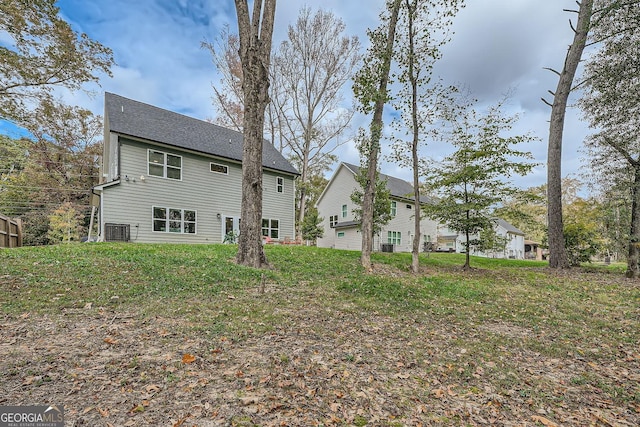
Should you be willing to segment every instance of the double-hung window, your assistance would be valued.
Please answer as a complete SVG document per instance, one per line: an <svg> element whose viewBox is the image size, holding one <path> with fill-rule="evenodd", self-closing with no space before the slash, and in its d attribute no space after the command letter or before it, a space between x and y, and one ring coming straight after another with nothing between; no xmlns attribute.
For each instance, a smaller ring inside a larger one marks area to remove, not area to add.
<svg viewBox="0 0 640 427"><path fill-rule="evenodd" d="M391 212L390 212L392 217L395 217L397 214L397 202L395 201L391 201Z"/></svg>
<svg viewBox="0 0 640 427"><path fill-rule="evenodd" d="M153 207L153 232L163 232L189 234L196 234L196 211L192 210L158 207Z"/></svg>
<svg viewBox="0 0 640 427"><path fill-rule="evenodd" d="M180 156L160 151L149 149L148 152L148 175L166 178L170 179L181 180L182 176L182 157Z"/></svg>
<svg viewBox="0 0 640 427"><path fill-rule="evenodd" d="M331 215L329 219L329 224L331 228L335 227L338 222L338 215Z"/></svg>
<svg viewBox="0 0 640 427"><path fill-rule="evenodd" d="M273 239L279 239L279 219L270 219L262 218L262 236L269 237Z"/></svg>
<svg viewBox="0 0 640 427"><path fill-rule="evenodd" d="M276 189L278 193L283 193L284 191L284 178L282 177L277 177L276 180Z"/></svg>
<svg viewBox="0 0 640 427"><path fill-rule="evenodd" d="M345 204L343 205L342 206L342 211L341 209L342 218L346 218L348 214L348 209L346 204Z"/></svg>

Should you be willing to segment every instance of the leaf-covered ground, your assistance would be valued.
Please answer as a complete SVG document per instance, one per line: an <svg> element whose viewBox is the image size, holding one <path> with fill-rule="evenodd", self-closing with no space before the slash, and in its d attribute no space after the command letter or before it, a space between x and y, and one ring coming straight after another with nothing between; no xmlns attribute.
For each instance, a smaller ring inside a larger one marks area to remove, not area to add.
<svg viewBox="0 0 640 427"><path fill-rule="evenodd" d="M0 405L64 403L67 426L425 426L429 425L574 426L640 426L640 286L618 274L577 269L558 275L540 267L495 265L464 274L444 259L428 259L419 278L398 267L407 260L398 254L379 259L374 273L359 272L355 255L336 251L319 253L307 248L273 249L268 255L275 269L264 275L258 271L247 272L247 286L228 284L216 292L204 293L180 275L201 276L200 270L188 263L217 256L202 248L186 252L176 280L149 273L163 261L145 259L145 248L125 255L75 251L64 253L0 252L4 316L0 325ZM94 277L84 282L87 262L118 267L106 283ZM218 263L230 271L215 279L216 285L238 277L243 268L233 265L225 248ZM168 279L171 292L133 290L135 275L146 277L148 287ZM69 274L56 274L56 258ZM185 249L168 248L174 259ZM315 259L316 267L294 267ZM122 259L132 268L123 274ZM215 283L202 279L207 289ZM324 262L335 266L329 273Z"/></svg>

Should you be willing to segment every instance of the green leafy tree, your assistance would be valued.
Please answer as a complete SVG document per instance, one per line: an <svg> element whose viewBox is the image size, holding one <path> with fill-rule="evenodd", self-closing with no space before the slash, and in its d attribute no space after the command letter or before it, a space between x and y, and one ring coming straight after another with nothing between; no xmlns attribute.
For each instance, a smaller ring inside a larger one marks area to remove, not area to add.
<svg viewBox="0 0 640 427"><path fill-rule="evenodd" d="M93 41L85 34L77 34L60 16L54 0L3 0L0 4L0 32L6 36L5 41L0 47L0 118L20 123L28 112L30 104L37 104L40 100L49 98L53 87L63 87L77 91L86 82L98 82L101 72L111 76L110 67L114 64L111 50L97 42Z"/></svg>
<svg viewBox="0 0 640 427"><path fill-rule="evenodd" d="M456 88L443 86L438 83L432 83L432 70L435 63L441 56L440 49L449 39L448 29L455 15L463 3L462 0L440 0L437 6L432 2L413 0L405 0L400 11L397 33L398 48L395 54L398 70L399 91L392 104L400 113L400 119L393 122L397 131L392 153L390 158L397 163L408 167L413 172L414 226L411 270L416 274L419 270L419 255L421 239L420 226L421 219L420 200L420 178L422 164L419 154L419 149L426 133L433 130L432 126L438 118L441 105L450 104L452 94ZM406 138L399 135L406 134Z"/></svg>
<svg viewBox="0 0 640 427"><path fill-rule="evenodd" d="M591 165L593 169L610 180L610 184L628 183L627 191L630 201L630 229L628 235L627 277L640 277L640 116L639 112L640 98L640 82L638 78L640 67L640 27L637 20L640 15L640 2L632 1L611 10L605 19L601 19L593 29L592 37L595 41L602 40L600 47L596 53L589 58L585 67L585 89L580 105L595 132L586 142L591 158Z"/></svg>
<svg viewBox="0 0 640 427"><path fill-rule="evenodd" d="M479 239L473 239L469 243L475 250L495 257L496 253L504 254L509 237L498 234L495 227L483 228L479 233Z"/></svg>
<svg viewBox="0 0 640 427"><path fill-rule="evenodd" d="M310 206L307 213L305 216L300 228L302 233L302 238L307 241L316 243L317 239L323 237L324 233L324 230L320 224L321 224L324 218L319 217L317 209L315 206Z"/></svg>
<svg viewBox="0 0 640 427"><path fill-rule="evenodd" d="M51 242L58 243L67 243L80 240L80 223L81 217L79 212L77 212L71 203L67 202L53 211L49 218L49 232L48 236Z"/></svg>
<svg viewBox="0 0 640 427"><path fill-rule="evenodd" d="M517 192L516 188L507 181L512 174L526 175L536 165L525 160L532 158L531 154L517 149L517 145L535 140L531 135L508 135L517 120L517 116L506 116L502 111L504 101L492 107L484 114L477 113L470 103L463 113L448 117L452 129L448 137L449 141L457 149L429 171L427 185L436 197L434 203L423 206L426 215L444 223L451 229L463 233L465 237L465 269L470 269L470 243L472 238L484 229L493 228L493 210L504 198Z"/></svg>
<svg viewBox="0 0 640 427"><path fill-rule="evenodd" d="M388 188L386 180L377 179L375 187L375 191L372 228L373 235L379 235L383 227L392 219L391 210L391 205L390 192ZM351 200L356 207L353 210L355 220L361 223L360 228L362 229L364 190L368 178L366 169L360 168L355 176L356 180L359 184L360 188L356 188L351 195Z"/></svg>
<svg viewBox="0 0 640 427"><path fill-rule="evenodd" d="M598 254L603 245L602 220L602 209L600 203L593 198L585 199L577 197L564 207L566 223L565 221L564 234L566 242L566 250L569 262L571 266L577 266L584 262L590 262L592 257Z"/></svg>
<svg viewBox="0 0 640 427"><path fill-rule="evenodd" d="M394 49L397 22L402 0L391 0L386 3L385 11L381 15L381 25L376 29L368 32L371 45L364 56L363 65L356 74L353 88L358 104L359 111L364 114L372 114L368 138L360 135L358 147L361 157L362 169L366 170L366 177L361 184L363 191L361 206L361 225L362 241L361 264L366 269L371 269L371 253L373 249L374 225L375 208L379 174L378 165L383 126L383 109L389 98L388 87L390 79L392 58Z"/></svg>
<svg viewBox="0 0 640 427"><path fill-rule="evenodd" d="M99 174L98 159L102 152L102 122L100 117L93 116L88 110L59 104L47 99L34 110L34 114L26 117L22 124L30 133L32 139L12 140L4 138L0 143L9 142L5 147L12 148L3 151L16 153L12 159L3 159L3 163L14 165L13 169L3 174L0 180L0 212L23 219L25 233L24 244L39 244L48 242L48 218L57 207L66 202L71 203L76 210L84 214L82 223L85 227L90 222L89 206L90 188L97 183Z"/></svg>

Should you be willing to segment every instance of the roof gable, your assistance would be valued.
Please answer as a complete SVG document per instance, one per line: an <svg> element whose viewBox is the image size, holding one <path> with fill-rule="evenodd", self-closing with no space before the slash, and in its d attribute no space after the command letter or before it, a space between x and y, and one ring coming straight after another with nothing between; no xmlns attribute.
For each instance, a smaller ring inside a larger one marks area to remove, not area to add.
<svg viewBox="0 0 640 427"><path fill-rule="evenodd" d="M496 224L504 229L509 233L516 234L524 236L526 234L525 233L508 222L501 218L496 218Z"/></svg>
<svg viewBox="0 0 640 427"><path fill-rule="evenodd" d="M243 153L243 134L239 132L140 102L107 92L105 96L105 124L108 124L108 131L120 134L144 139L168 145L241 162ZM269 141L265 141L263 145L263 167L291 174L299 175L298 172Z"/></svg>
<svg viewBox="0 0 640 427"><path fill-rule="evenodd" d="M380 179L387 181L387 187L392 197L408 200L414 200L414 189L413 185L406 181L392 176L380 173L379 175ZM342 164L350 170L355 176L361 168L355 165L343 162ZM427 196L421 194L420 199L421 203L428 203L431 199Z"/></svg>

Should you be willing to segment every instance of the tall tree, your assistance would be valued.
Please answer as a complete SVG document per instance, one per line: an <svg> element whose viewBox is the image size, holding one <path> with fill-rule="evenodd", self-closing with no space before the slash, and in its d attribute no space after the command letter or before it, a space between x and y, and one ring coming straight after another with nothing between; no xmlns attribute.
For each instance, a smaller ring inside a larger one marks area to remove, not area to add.
<svg viewBox="0 0 640 427"><path fill-rule="evenodd" d="M211 53L213 63L220 75L220 88L215 84L211 85L214 92L213 103L219 113L214 122L222 126L242 132L243 128L244 95L242 88L242 66L239 55L240 43L238 35L231 33L227 24L221 31L215 42L202 41L201 46Z"/></svg>
<svg viewBox="0 0 640 427"><path fill-rule="evenodd" d="M366 171L366 178L363 184L362 212L361 221L362 244L361 263L364 268L371 269L371 254L373 247L375 199L378 178L378 165L383 125L383 109L389 98L388 89L398 16L402 0L389 0L386 4L385 12L381 15L382 25L375 30L368 32L371 44L364 59L364 63L356 76L353 89L359 104L360 111L365 114L372 114L368 137L362 138L359 146L363 167Z"/></svg>
<svg viewBox="0 0 640 427"><path fill-rule="evenodd" d="M92 40L85 34L77 34L59 15L59 10L55 5L55 0L3 0L0 4L0 32L8 36L8 41L0 45L0 118L19 123L27 113L29 104L49 96L54 87L63 87L73 90L80 89L85 82L98 82L100 73L111 75L110 68L113 63L112 50Z"/></svg>
<svg viewBox="0 0 640 427"><path fill-rule="evenodd" d="M66 202L78 212L84 214L81 224L85 228L89 221L89 189L98 182L98 160L101 153L102 120L87 110L77 107L71 107L46 99L34 110L34 114L26 116L22 124L31 137L9 143L8 147L15 147L13 161L6 162L14 165L13 170L3 175L0 181L0 209L3 213L20 217L25 224L24 245L45 244L49 241L47 234L51 212ZM0 152L10 152L0 148ZM0 138L0 145L5 141Z"/></svg>
<svg viewBox="0 0 640 427"><path fill-rule="evenodd" d="M548 201L548 239L550 255L549 267L554 268L568 268L569 264L565 250L565 244L563 232L561 172L562 158L562 146L564 125L568 99L571 91L575 75L583 53L591 25L591 19L593 11L594 0L582 0L579 4L578 17L576 26L572 28L574 32L574 39L567 52L563 68L560 72L555 71L559 76L556 91L552 93L553 97L549 130L547 171Z"/></svg>
<svg viewBox="0 0 640 427"><path fill-rule="evenodd" d="M314 15L309 7L302 7L295 25L289 25L288 39L282 42L273 59L273 68L279 91L272 91L272 100L279 115L279 133L301 174L297 185L300 189L297 205L298 211L298 224L302 224L306 210L306 193L309 180L313 173L322 173L336 158L330 154L341 144L337 141L350 124L354 110L343 105L342 87L351 77L358 61L360 44L357 37L344 36L345 27L344 22L329 11L318 10ZM300 237L300 227L296 232Z"/></svg>
<svg viewBox="0 0 640 427"><path fill-rule="evenodd" d="M533 168L534 164L526 160L532 158L530 153L518 150L517 145L535 140L531 135L513 135L509 134L518 117L504 115L502 102L490 108L486 113L480 113L469 107L463 113L448 117L452 129L448 137L450 143L458 149L431 169L428 178L428 185L436 197L435 202L422 206L427 216L441 221L451 229L464 233L466 258L464 268L470 269L470 249L473 238L483 230L494 227L493 210L504 198L518 191L507 179L514 174L525 175Z"/></svg>
<svg viewBox="0 0 640 427"><path fill-rule="evenodd" d="M631 217L628 246L627 269L626 276L635 278L640 277L640 83L638 77L640 71L640 2L632 1L622 4L598 21L598 25L594 26L592 37L595 40L602 40L601 48L589 59L585 68L585 81L586 87L580 105L596 132L586 141L592 155L591 162L592 166L610 178L612 182L624 182L624 176L632 176L628 191L631 201Z"/></svg>
<svg viewBox="0 0 640 427"><path fill-rule="evenodd" d="M451 104L450 95L456 88L442 86L437 83L432 84L432 70L435 63L441 56L439 48L449 40L448 27L452 22L452 18L463 4L462 0L442 0L437 7L433 3L416 0L404 0L400 13L397 34L399 47L396 52L401 88L393 103L394 107L401 112L400 119L393 122L399 134L409 134L409 142L402 137L395 137L391 158L397 162L408 167L413 171L414 226L411 270L415 273L419 271L420 229L421 216L420 201L420 185L419 178L422 173L419 149L426 132L437 120L439 107L444 103Z"/></svg>
<svg viewBox="0 0 640 427"><path fill-rule="evenodd" d="M235 0L238 24L240 47L239 52L243 73L242 83L244 104L243 129L244 136L242 170L243 174L240 234L238 244L237 263L258 268L268 264L263 250L261 233L262 215L262 161L263 133L265 109L269 101L269 73L272 39L275 15L276 0L254 0L252 14L250 15L247 0Z"/></svg>

